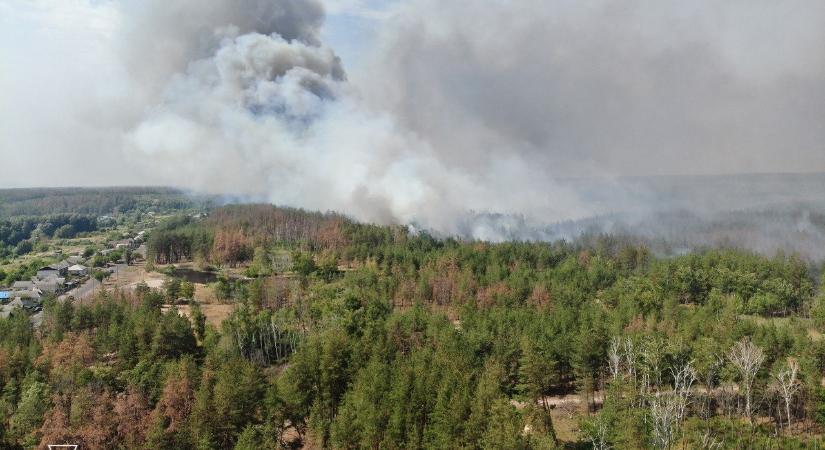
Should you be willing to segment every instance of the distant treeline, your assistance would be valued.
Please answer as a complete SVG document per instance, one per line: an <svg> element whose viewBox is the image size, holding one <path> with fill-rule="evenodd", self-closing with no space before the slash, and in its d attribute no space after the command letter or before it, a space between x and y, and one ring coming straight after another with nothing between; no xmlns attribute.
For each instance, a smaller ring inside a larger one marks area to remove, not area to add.
<svg viewBox="0 0 825 450"><path fill-rule="evenodd" d="M73 238L79 233L97 231L97 217L92 215L72 214L54 214L40 217L18 217L10 219L0 220L0 250L4 247L15 247L18 254L26 253L31 250L31 239L42 238Z"/></svg>
<svg viewBox="0 0 825 450"><path fill-rule="evenodd" d="M332 213L319 213L290 208L281 208L270 205L253 204L249 205L231 205L216 209L205 219L199 220L188 217L180 217L168 221L153 231L148 243L149 254L159 263L175 263L185 259L200 259L217 264L235 265L252 259L255 248L279 244L311 250L320 249L343 249L347 244L346 231L357 226L343 216Z"/></svg>
<svg viewBox="0 0 825 450"><path fill-rule="evenodd" d="M403 274L391 294L410 304L421 302L428 304L522 304L527 300L541 303L543 297L556 298L574 294L566 291L572 286L577 296L593 295L602 288L609 295L602 300L617 305L624 296L640 302L646 312L662 307L665 298L675 298L681 303L702 304L722 296L732 296L744 311L765 315L782 314L797 310L813 293L807 263L795 257L765 258L752 253L729 250L706 251L658 261L648 269L650 275L644 278L629 276L635 268L648 263L652 254L644 245L608 235L592 236L587 241L546 243L514 242L495 245L479 242L435 238L425 233L411 233L403 227L359 224L338 215L314 213L265 205L234 205L215 210L209 218L202 220L183 217L168 221L153 232L148 243L149 253L157 263L175 263L184 260L200 259L213 264L234 266L252 261L273 246L319 255L316 259L332 260L332 270L340 263L349 265L376 264L388 273ZM574 270L576 279L565 277L562 269L560 282L535 280L529 281L530 274L553 266ZM306 274L317 270L314 260ZM583 265L587 271L576 270Z"/></svg>
<svg viewBox="0 0 825 450"><path fill-rule="evenodd" d="M70 213L100 215L123 213L138 209L163 211L188 209L212 204L212 200L208 198L197 199L176 189L159 187L115 187L113 188L52 188L8 189L0 190L0 217L33 216L61 213Z"/></svg>

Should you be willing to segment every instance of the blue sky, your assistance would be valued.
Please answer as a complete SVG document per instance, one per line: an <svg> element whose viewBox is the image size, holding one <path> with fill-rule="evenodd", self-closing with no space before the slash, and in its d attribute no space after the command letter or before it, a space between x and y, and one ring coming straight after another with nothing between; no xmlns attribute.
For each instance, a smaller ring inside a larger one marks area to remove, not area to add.
<svg viewBox="0 0 825 450"><path fill-rule="evenodd" d="M392 8L399 0L324 0L327 11L327 19L322 32L322 39L337 52L344 62L345 67L357 70L364 59L363 57L365 52L375 40L377 34L382 21L386 19Z"/></svg>

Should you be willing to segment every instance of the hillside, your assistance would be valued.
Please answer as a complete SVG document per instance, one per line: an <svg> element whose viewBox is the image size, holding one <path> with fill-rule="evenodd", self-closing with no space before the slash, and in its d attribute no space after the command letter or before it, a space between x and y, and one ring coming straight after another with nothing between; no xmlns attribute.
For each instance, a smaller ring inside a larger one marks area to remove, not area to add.
<svg viewBox="0 0 825 450"><path fill-rule="evenodd" d="M89 448L377 448L470 448L701 447L709 442L725 448L802 448L824 437L822 372L825 367L825 305L814 265L793 256L768 257L741 250L705 250L662 259L635 241L609 236L578 242L518 242L490 243L437 238L405 228L358 224L340 216L260 205L231 205L202 218L178 217L161 222L150 232L147 268L166 274L163 284L132 283L128 289L109 280L91 301L45 301L42 325L35 329L22 311L0 321L0 380L5 417L2 437L8 445L41 445L56 441L77 442ZM192 267L207 269L191 285ZM223 322L215 322L215 305L221 305Z"/></svg>

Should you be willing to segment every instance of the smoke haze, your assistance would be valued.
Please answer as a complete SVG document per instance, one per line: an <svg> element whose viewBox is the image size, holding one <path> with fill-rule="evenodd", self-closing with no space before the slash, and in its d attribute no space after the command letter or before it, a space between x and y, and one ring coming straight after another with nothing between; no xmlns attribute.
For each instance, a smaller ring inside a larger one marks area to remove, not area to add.
<svg viewBox="0 0 825 450"><path fill-rule="evenodd" d="M818 181L765 178L755 181L738 177L716 182L671 175L825 171L825 3L815 0L775 1L522 1L410 0L378 5L345 1L327 2L333 11L355 10L370 17L376 30L353 71L336 53L335 43L323 42L324 4L315 0L108 0L0 0L0 60L6 69L0 71L0 154L7 166L0 186L139 184L166 184L208 193L240 195L286 205L343 212L359 219L384 223L412 223L446 233L486 239L567 237L598 222L599 231L630 229L659 236L667 230L640 227L658 214L678 211L704 223L728 219L737 211L760 212L794 204L794 213L746 244L758 250L797 249L818 243L822 225L810 220L824 186ZM813 237L769 245L762 239L796 229ZM669 176L639 182L633 175ZM687 244L712 242L698 235Z"/></svg>

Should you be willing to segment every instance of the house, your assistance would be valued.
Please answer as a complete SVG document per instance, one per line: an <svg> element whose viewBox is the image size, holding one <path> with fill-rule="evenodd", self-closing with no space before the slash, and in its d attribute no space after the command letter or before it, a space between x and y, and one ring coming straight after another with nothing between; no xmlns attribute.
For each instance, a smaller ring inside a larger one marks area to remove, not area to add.
<svg viewBox="0 0 825 450"><path fill-rule="evenodd" d="M75 265L69 267L68 270L69 275L76 276L83 276L87 275L88 271L88 269L84 266L79 264L75 264Z"/></svg>
<svg viewBox="0 0 825 450"><path fill-rule="evenodd" d="M64 261L46 266L41 268L37 271L36 278L43 280L53 277L64 276L68 274L69 262L64 260Z"/></svg>
<svg viewBox="0 0 825 450"><path fill-rule="evenodd" d="M18 301L24 299L40 301L42 297L42 291L35 289L31 290L14 292L9 295Z"/></svg>
<svg viewBox="0 0 825 450"><path fill-rule="evenodd" d="M12 290L17 291L30 290L34 288L34 282L30 281L15 281L12 286Z"/></svg>
<svg viewBox="0 0 825 450"><path fill-rule="evenodd" d="M52 265L51 266L58 270L61 276L66 275L67 273L68 268L71 264L66 260L64 260L60 262Z"/></svg>
<svg viewBox="0 0 825 450"><path fill-rule="evenodd" d="M39 269L36 274L36 278L40 279L44 279L52 277L56 277L60 275L59 270L50 266L46 266Z"/></svg>
<svg viewBox="0 0 825 450"><path fill-rule="evenodd" d="M127 249L132 248L133 244L134 244L134 240L130 238L110 242L109 245L116 249Z"/></svg>
<svg viewBox="0 0 825 450"><path fill-rule="evenodd" d="M59 292L63 287L65 283L65 278L53 277L45 280L39 280L34 282L35 289L39 290L43 293L53 294Z"/></svg>

